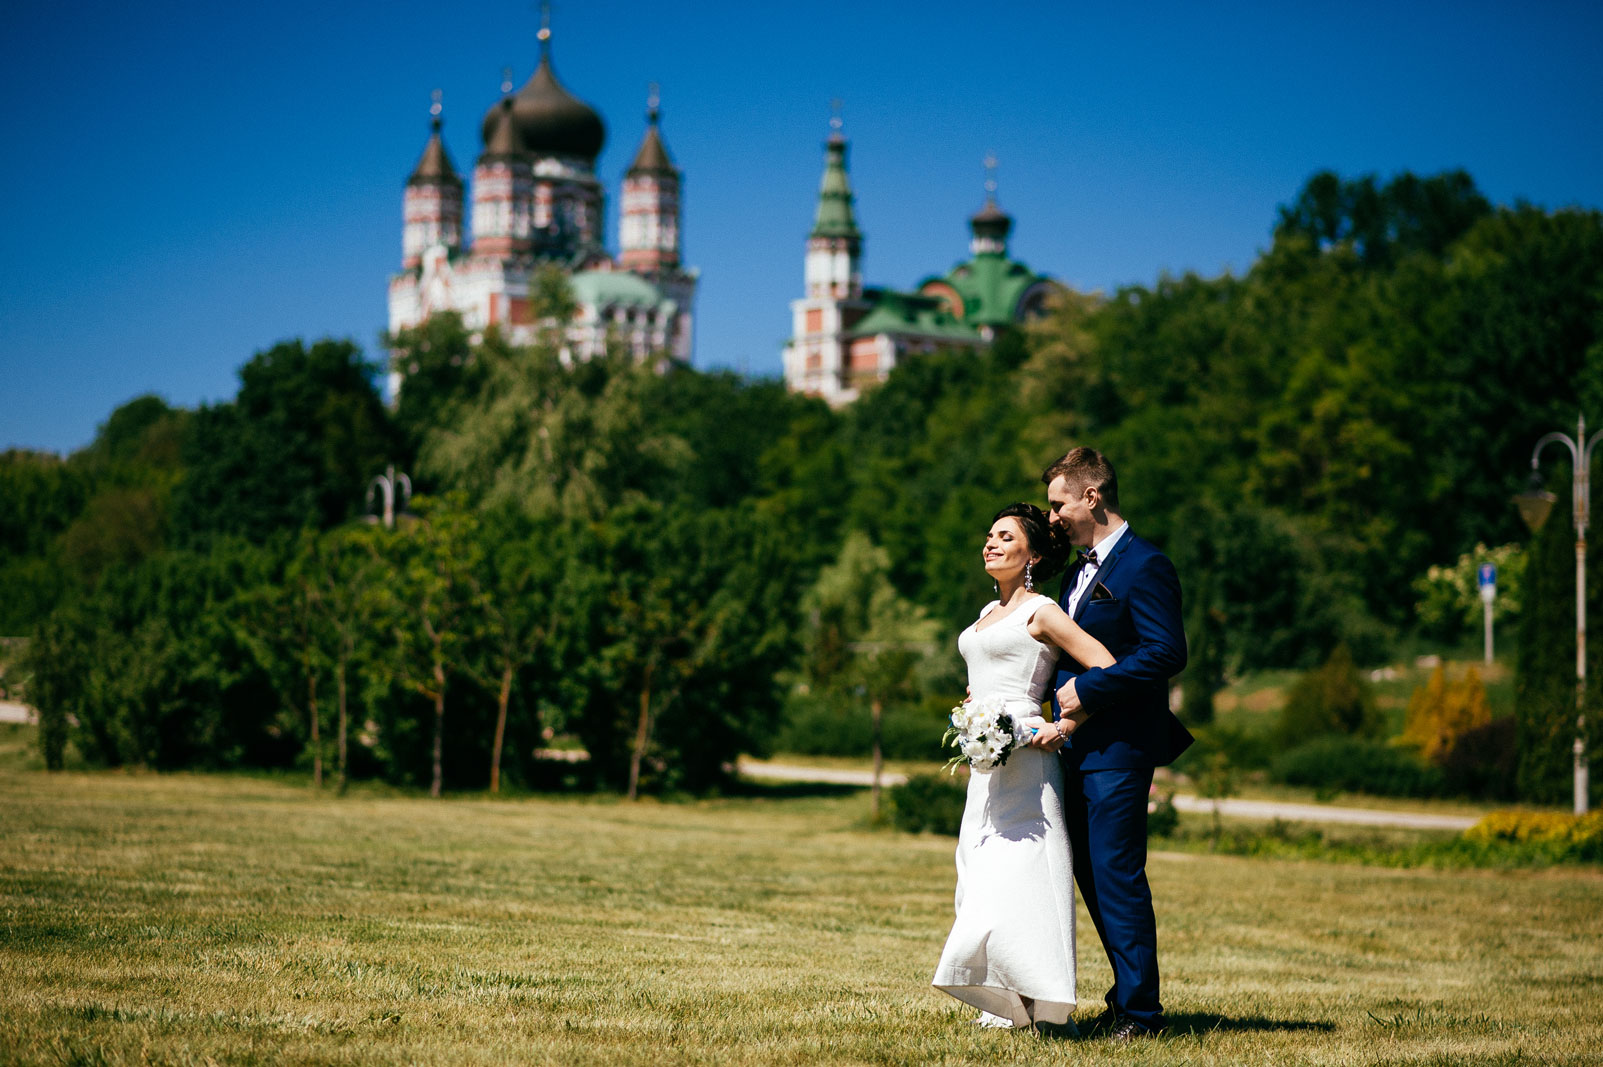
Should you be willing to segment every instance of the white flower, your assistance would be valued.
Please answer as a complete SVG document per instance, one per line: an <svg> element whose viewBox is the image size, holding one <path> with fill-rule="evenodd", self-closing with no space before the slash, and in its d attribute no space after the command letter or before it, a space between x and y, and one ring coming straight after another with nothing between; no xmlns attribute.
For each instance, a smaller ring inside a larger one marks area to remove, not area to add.
<svg viewBox="0 0 1603 1067"><path fill-rule="evenodd" d="M1026 740L1027 734L1021 736L1007 708L1007 700L996 696L987 696L977 699L969 699L953 708L950 717L953 736L949 743L960 753L952 758L952 764L965 763L978 772L988 772L1005 762L1010 752Z"/></svg>

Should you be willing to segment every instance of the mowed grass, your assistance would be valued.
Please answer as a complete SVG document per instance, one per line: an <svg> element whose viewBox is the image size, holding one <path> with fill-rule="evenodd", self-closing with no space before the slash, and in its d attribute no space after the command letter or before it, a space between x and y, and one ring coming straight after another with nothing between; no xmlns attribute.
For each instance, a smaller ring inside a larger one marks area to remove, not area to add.
<svg viewBox="0 0 1603 1067"><path fill-rule="evenodd" d="M357 793L340 800L289 782L185 775L43 773L11 769L0 774L0 1062L63 1064L1005 1064L1118 1063L1191 1064L1595 1063L1603 1040L1603 880L1595 871L1438 872L1156 853L1151 863L1172 1036L1131 1047L973 1028L970 1012L927 986L952 914L952 840L866 829L864 794L798 792L677 804L582 798L443 799ZM1081 1021L1094 1017L1110 972L1081 911Z"/></svg>

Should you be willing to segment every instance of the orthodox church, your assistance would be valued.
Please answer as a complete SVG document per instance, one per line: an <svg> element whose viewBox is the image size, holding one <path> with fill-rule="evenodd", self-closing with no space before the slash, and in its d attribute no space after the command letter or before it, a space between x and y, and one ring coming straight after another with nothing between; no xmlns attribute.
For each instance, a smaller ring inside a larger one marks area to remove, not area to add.
<svg viewBox="0 0 1603 1067"><path fill-rule="evenodd" d="M619 253L613 257L603 243L605 195L594 168L607 136L602 117L563 88L552 68L549 28L541 28L539 64L528 82L514 94L509 78L481 125L482 148L471 175L471 234L463 235L464 184L442 142L438 94L432 109L431 133L404 190L403 263L389 285L389 327L392 332L419 324L438 311L457 311L471 331L497 326L515 343L528 343L535 333L528 300L531 279L543 264L554 263L567 271L578 310L567 331L566 356L583 360L602 351L610 336L641 357L660 352L688 362L693 344L693 310L698 272L681 265L680 175L663 141L655 89L649 102L646 129L622 182Z"/></svg>
<svg viewBox="0 0 1603 1067"><path fill-rule="evenodd" d="M989 344L1000 327L1042 315L1047 298L1062 286L1009 257L1006 243L1014 222L995 201L995 177L987 178L985 205L970 220L970 257L944 275L927 277L911 292L863 285L861 274L862 234L857 225L847 166L847 144L837 117L825 146L825 166L814 224L807 240L804 272L805 296L792 302L793 333L784 350L784 377L790 390L821 396L832 405L848 404L866 387L883 380L897 364L912 355L944 349L979 349Z"/></svg>

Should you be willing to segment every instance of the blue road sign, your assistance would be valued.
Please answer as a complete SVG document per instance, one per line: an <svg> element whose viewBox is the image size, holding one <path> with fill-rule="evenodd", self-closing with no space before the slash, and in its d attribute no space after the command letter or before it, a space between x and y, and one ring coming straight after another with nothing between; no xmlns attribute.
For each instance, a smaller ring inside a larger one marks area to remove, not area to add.
<svg viewBox="0 0 1603 1067"><path fill-rule="evenodd" d="M1496 566L1491 563L1482 563L1478 569L1478 583L1481 588L1495 587L1496 583Z"/></svg>

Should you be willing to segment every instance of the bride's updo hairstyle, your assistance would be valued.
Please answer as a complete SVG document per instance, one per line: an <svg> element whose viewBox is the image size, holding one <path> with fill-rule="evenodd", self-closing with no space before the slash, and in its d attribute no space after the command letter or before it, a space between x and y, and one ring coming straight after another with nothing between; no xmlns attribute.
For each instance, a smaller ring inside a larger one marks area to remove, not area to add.
<svg viewBox="0 0 1603 1067"><path fill-rule="evenodd" d="M1033 578L1037 586L1058 574L1073 555L1074 547L1050 523L1045 512L1033 504L1022 502L1006 506L997 513L992 524L1006 516L1015 519L1023 530L1030 551L1040 556L1040 562L1033 567Z"/></svg>

